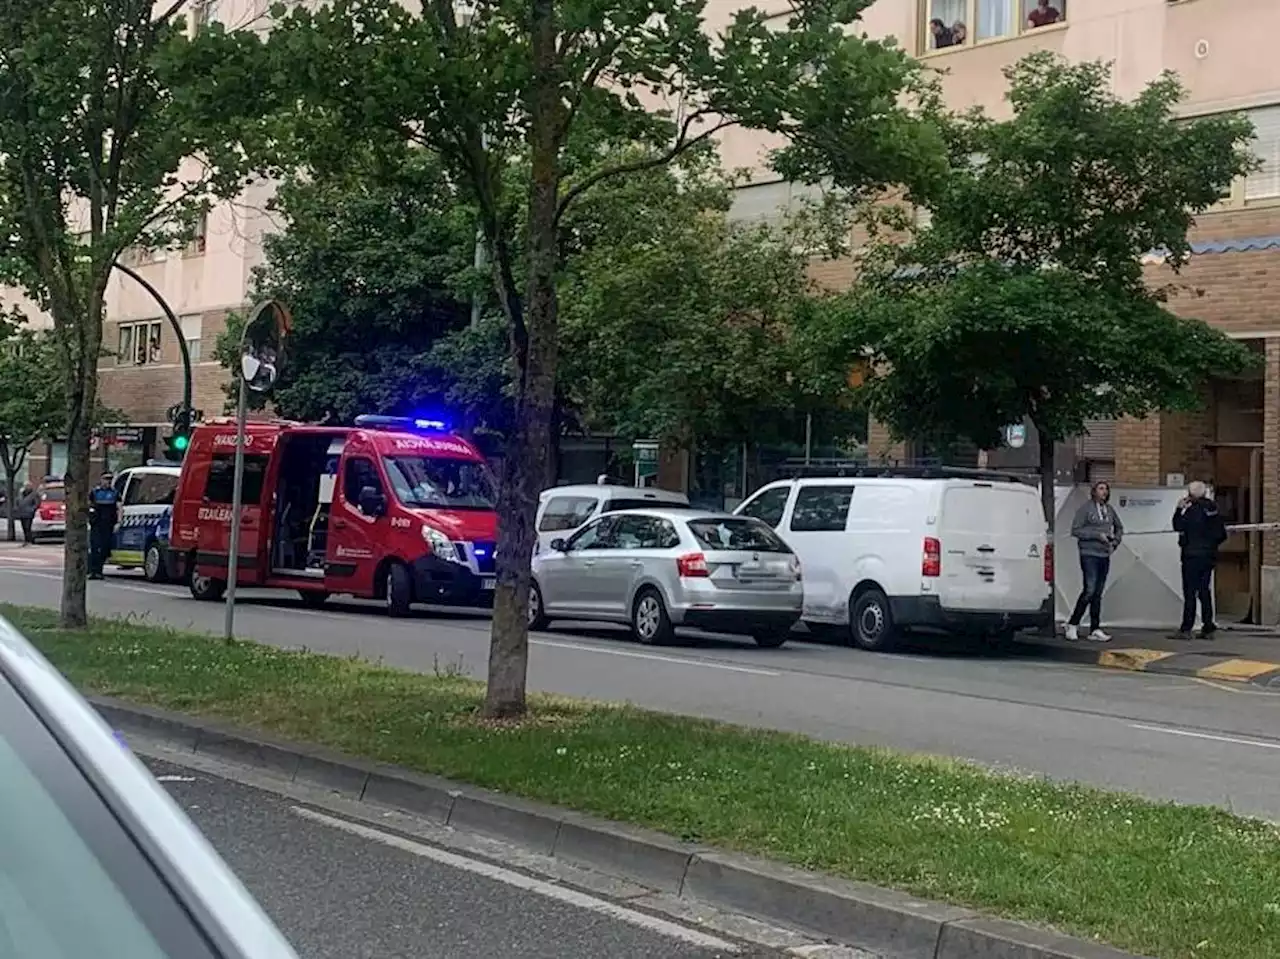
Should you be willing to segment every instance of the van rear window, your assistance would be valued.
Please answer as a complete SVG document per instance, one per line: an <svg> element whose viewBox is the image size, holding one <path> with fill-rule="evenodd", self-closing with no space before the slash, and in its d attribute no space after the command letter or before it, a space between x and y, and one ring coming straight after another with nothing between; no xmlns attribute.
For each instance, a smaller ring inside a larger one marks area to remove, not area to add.
<svg viewBox="0 0 1280 959"><path fill-rule="evenodd" d="M947 531L996 535L1005 534L1044 534L1045 525L1038 494L1029 487L1005 485L974 484L949 486L943 495L941 527Z"/></svg>
<svg viewBox="0 0 1280 959"><path fill-rule="evenodd" d="M205 498L211 503L228 504L233 503L234 477L234 454L215 454L212 459L204 493ZM245 454L244 459L244 469L242 487L242 505L256 505L260 503L269 456L261 454Z"/></svg>
<svg viewBox="0 0 1280 959"><path fill-rule="evenodd" d="M594 513L597 502L596 497L572 496L554 496L548 502L538 528L538 532L553 532L569 530L575 530L584 524Z"/></svg>

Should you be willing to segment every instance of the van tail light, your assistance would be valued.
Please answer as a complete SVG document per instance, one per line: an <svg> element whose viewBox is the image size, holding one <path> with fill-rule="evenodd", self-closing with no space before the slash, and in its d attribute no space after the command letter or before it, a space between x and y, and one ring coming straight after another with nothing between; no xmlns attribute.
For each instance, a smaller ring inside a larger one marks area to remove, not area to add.
<svg viewBox="0 0 1280 959"><path fill-rule="evenodd" d="M926 537L923 542L922 566L921 571L923 577L939 577L941 573L941 545L938 539L931 537Z"/></svg>
<svg viewBox="0 0 1280 959"><path fill-rule="evenodd" d="M1043 573L1045 583L1052 583L1054 579L1054 547L1052 543L1047 543L1044 548Z"/></svg>
<svg viewBox="0 0 1280 959"><path fill-rule="evenodd" d="M703 553L692 553L677 557L677 563L678 573L681 578L707 578L710 574L706 559Z"/></svg>

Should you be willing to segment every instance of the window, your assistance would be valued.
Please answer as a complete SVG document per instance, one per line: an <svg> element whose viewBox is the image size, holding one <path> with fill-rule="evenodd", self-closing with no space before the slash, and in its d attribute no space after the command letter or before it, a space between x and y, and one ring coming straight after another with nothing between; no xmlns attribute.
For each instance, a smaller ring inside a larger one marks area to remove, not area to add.
<svg viewBox="0 0 1280 959"><path fill-rule="evenodd" d="M597 520L580 531L569 540L569 548L574 551L607 549L614 548L613 535L618 517L605 517Z"/></svg>
<svg viewBox="0 0 1280 959"><path fill-rule="evenodd" d="M140 473L134 475L125 495L124 506L141 505L167 505L173 503L179 477L170 474L160 473Z"/></svg>
<svg viewBox="0 0 1280 959"><path fill-rule="evenodd" d="M234 454L217 454L212 459L204 493L204 497L211 503L228 504L233 502L234 479ZM260 454L245 454L244 459L244 468L242 486L242 505L256 505L260 502L268 460L268 456Z"/></svg>
<svg viewBox="0 0 1280 959"><path fill-rule="evenodd" d="M758 495L739 510L739 514L757 519L775 528L781 524L791 489L789 485L766 490Z"/></svg>
<svg viewBox="0 0 1280 959"><path fill-rule="evenodd" d="M631 514L617 517L613 535L613 547L623 549L669 549L679 545L680 538L672 523L659 517L647 516L640 514Z"/></svg>
<svg viewBox="0 0 1280 959"><path fill-rule="evenodd" d="M207 214L202 213L194 226L192 239L187 244L184 250L184 255L190 257L202 255L206 252L207 242ZM197 13L201 9L207 5L197 6Z"/></svg>
<svg viewBox="0 0 1280 959"><path fill-rule="evenodd" d="M623 498L609 500L605 502L601 512L616 512L634 510L652 509L659 506L666 508L681 508L684 504L667 504L659 503L654 500L636 499L629 499Z"/></svg>
<svg viewBox="0 0 1280 959"><path fill-rule="evenodd" d="M702 547L711 550L736 550L790 554L792 550L763 522L749 517L696 519L689 522L689 528Z"/></svg>
<svg viewBox="0 0 1280 959"><path fill-rule="evenodd" d="M201 362L202 326L202 314L180 317L180 324L183 338L186 344L191 363Z"/></svg>
<svg viewBox="0 0 1280 959"><path fill-rule="evenodd" d="M1255 127L1254 151L1263 164L1257 171L1247 175L1244 180L1244 197L1245 201L1280 197L1280 106L1271 106L1246 112Z"/></svg>
<svg viewBox="0 0 1280 959"><path fill-rule="evenodd" d="M1015 36L1066 21L1068 0L924 0L924 32L922 50L929 51L961 46L974 42Z"/></svg>
<svg viewBox="0 0 1280 959"><path fill-rule="evenodd" d="M540 532L553 532L577 529L594 514L597 501L595 497L559 496L549 500L538 528Z"/></svg>
<svg viewBox="0 0 1280 959"><path fill-rule="evenodd" d="M347 459L344 467L343 492L346 501L357 506L363 489L371 487L381 496L384 492L383 482L372 460L361 457L352 457Z"/></svg>
<svg viewBox="0 0 1280 959"><path fill-rule="evenodd" d="M461 510L491 510L495 508L496 494L485 466L481 463L468 460L439 457L413 456L384 457L384 464L392 486L400 502L409 507L438 508Z"/></svg>
<svg viewBox="0 0 1280 959"><path fill-rule="evenodd" d="M843 532L846 528L848 512L853 493L854 486L832 486L823 485L800 487L790 525L790 531L818 532L822 531Z"/></svg>
<svg viewBox="0 0 1280 959"><path fill-rule="evenodd" d="M162 325L160 321L148 321L139 323L123 324L119 327L119 334L117 360L119 365L147 365L159 363L163 360L161 333Z"/></svg>
<svg viewBox="0 0 1280 959"><path fill-rule="evenodd" d="M199 31L209 26L214 19L214 10L217 0L195 0L192 16L193 20L194 32L199 33Z"/></svg>

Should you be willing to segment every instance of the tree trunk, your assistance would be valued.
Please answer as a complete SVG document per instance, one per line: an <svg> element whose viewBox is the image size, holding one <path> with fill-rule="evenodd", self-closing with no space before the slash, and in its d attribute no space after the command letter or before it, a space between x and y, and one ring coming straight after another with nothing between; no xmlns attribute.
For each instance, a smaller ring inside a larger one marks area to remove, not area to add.
<svg viewBox="0 0 1280 959"><path fill-rule="evenodd" d="M1053 551L1053 561L1049 595L1051 611L1056 604L1056 571L1059 558L1054 548L1055 536L1056 499L1055 494L1055 441L1049 433L1034 423L1037 432L1038 443L1041 502L1046 525L1047 537L1047 549ZM1052 615L1049 622L1041 631L1043 635L1052 636L1055 632Z"/></svg>
<svg viewBox="0 0 1280 959"><path fill-rule="evenodd" d="M531 33L534 69L531 85L531 164L528 224L528 266L523 307L511 318L513 347L518 369L515 427L507 450L498 505L500 520L496 559L498 576L491 636L485 715L492 718L517 717L525 713L528 653L527 615L532 554L536 541L535 522L538 497L549 471L557 346L558 304L555 283L558 254L556 211L559 198L559 135L561 105L555 72L556 38L553 0L532 0Z"/></svg>
<svg viewBox="0 0 1280 959"><path fill-rule="evenodd" d="M7 525L8 529L8 541L16 540L15 511L17 506L16 499L16 468L12 468L7 456L4 463L6 476L6 498L8 517Z"/></svg>
<svg viewBox="0 0 1280 959"><path fill-rule="evenodd" d="M93 482L90 472L90 446L94 414L97 404L97 364L101 348L104 278L92 296L80 329L76 329L77 343L72 368L66 372L69 379L67 394L68 404L67 466L65 478L66 524L60 617L60 627L70 629L84 628L87 624L87 580L89 569L89 495Z"/></svg>

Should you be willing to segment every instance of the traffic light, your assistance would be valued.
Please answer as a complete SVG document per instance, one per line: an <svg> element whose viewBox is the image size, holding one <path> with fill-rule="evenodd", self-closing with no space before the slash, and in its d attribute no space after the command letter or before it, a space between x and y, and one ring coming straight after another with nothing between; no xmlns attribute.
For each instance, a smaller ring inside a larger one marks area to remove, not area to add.
<svg viewBox="0 0 1280 959"><path fill-rule="evenodd" d="M171 435L166 439L166 455L168 459L181 461L190 444L190 437L193 416L191 409L181 406L173 408L171 421L172 427Z"/></svg>

